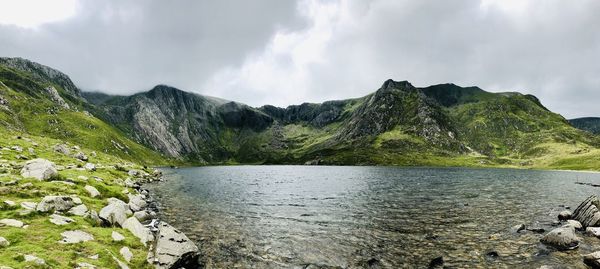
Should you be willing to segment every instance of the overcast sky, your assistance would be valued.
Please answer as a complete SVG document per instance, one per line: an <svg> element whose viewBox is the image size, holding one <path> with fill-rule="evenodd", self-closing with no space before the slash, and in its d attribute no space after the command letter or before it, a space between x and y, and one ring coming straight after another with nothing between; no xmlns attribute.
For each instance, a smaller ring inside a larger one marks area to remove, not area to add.
<svg viewBox="0 0 600 269"><path fill-rule="evenodd" d="M600 0L480 0L433 1L421 0L352 0L296 1L266 0L172 1L2 0L0 4L0 56L19 56L56 68L68 74L81 89L117 94L127 94L147 90L158 84L168 84L185 90L242 102L255 106L266 104L285 106L306 101L314 102L362 96L376 90L385 79L407 80L417 87L449 82L464 86L478 86L489 91L517 91L537 95L546 106L568 118L600 115Z"/></svg>

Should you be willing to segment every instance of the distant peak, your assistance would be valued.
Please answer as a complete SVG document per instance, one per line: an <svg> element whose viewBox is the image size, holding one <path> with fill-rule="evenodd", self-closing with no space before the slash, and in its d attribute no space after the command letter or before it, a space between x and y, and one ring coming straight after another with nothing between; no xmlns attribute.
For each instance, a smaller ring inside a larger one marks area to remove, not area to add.
<svg viewBox="0 0 600 269"><path fill-rule="evenodd" d="M387 79L383 84L381 88L384 89L395 88L400 89L409 88L413 88L413 86L410 82L406 81L395 81L391 79Z"/></svg>

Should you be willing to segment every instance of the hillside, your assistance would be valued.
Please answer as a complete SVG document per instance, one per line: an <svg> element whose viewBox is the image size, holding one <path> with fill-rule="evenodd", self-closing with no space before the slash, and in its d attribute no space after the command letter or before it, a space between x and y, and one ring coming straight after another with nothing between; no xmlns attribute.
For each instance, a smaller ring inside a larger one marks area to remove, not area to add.
<svg viewBox="0 0 600 269"><path fill-rule="evenodd" d="M600 118L591 117L585 117L587 118L582 118L572 119L568 121L574 126L574 127L597 135L600 134Z"/></svg>

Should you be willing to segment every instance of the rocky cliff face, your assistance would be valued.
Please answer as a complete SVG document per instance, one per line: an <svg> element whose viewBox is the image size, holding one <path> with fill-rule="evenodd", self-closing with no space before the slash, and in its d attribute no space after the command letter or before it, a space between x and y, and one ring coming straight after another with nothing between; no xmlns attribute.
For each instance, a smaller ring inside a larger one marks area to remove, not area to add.
<svg viewBox="0 0 600 269"><path fill-rule="evenodd" d="M597 135L600 134L600 118L591 117L587 117L585 118L581 118L573 119L569 120L569 123L576 128L592 133Z"/></svg>

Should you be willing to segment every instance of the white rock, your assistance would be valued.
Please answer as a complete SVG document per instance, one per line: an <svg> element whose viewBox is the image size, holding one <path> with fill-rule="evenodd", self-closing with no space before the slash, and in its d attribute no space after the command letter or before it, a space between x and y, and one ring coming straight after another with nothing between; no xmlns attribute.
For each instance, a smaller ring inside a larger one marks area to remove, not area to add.
<svg viewBox="0 0 600 269"><path fill-rule="evenodd" d="M70 209L68 212L70 214L78 216L84 216L87 214L88 210L88 208L83 204L76 206Z"/></svg>
<svg viewBox="0 0 600 269"><path fill-rule="evenodd" d="M161 222L159 226L159 233L160 235L156 242L156 249L154 252L150 252L147 258L148 262L155 265L158 268L172 268L174 265L191 262L196 262L199 255L199 249L192 241L188 239L186 235L166 223Z"/></svg>
<svg viewBox="0 0 600 269"><path fill-rule="evenodd" d="M78 176L77 178L83 181L87 181L89 178L85 176Z"/></svg>
<svg viewBox="0 0 600 269"><path fill-rule="evenodd" d="M128 230L135 236L139 238L141 242L145 245L149 242L153 241L154 237L152 233L148 228L143 226L135 217L130 217L123 223L122 227Z"/></svg>
<svg viewBox="0 0 600 269"><path fill-rule="evenodd" d="M38 158L27 162L21 171L21 176L26 177L30 177L35 178L39 180L47 180L58 175L58 171L56 168L55 164L45 159Z"/></svg>
<svg viewBox="0 0 600 269"><path fill-rule="evenodd" d="M56 214L52 214L50 217L50 222L57 225L66 225L74 222L74 220L70 218Z"/></svg>
<svg viewBox="0 0 600 269"><path fill-rule="evenodd" d="M132 194L128 195L129 199L129 206L132 211L135 212L139 211L143 209L147 206L147 202L143 199L143 196L139 194L137 195L130 195Z"/></svg>
<svg viewBox="0 0 600 269"><path fill-rule="evenodd" d="M16 203L13 201L9 200L5 200L4 203L7 207L12 207L16 206Z"/></svg>
<svg viewBox="0 0 600 269"><path fill-rule="evenodd" d="M89 185L87 185L83 188L89 193L92 198L99 197L101 196L100 192L94 187Z"/></svg>
<svg viewBox="0 0 600 269"><path fill-rule="evenodd" d="M58 241L59 243L66 244L71 244L89 241L94 240L93 236L87 233L80 230L76 230L72 231L66 231L60 234L63 236L62 240Z"/></svg>
<svg viewBox="0 0 600 269"><path fill-rule="evenodd" d="M138 211L133 214L133 216L139 220L141 222L148 220L151 218L150 214L147 213L149 212L143 211Z"/></svg>
<svg viewBox="0 0 600 269"><path fill-rule="evenodd" d="M2 237L0 237L0 247L7 247L11 244L10 243L6 238Z"/></svg>
<svg viewBox="0 0 600 269"><path fill-rule="evenodd" d="M129 269L129 267L125 263L121 261L117 258L114 256L112 257L114 261L118 264L120 269Z"/></svg>
<svg viewBox="0 0 600 269"><path fill-rule="evenodd" d="M97 267L91 264L83 262L79 262L81 263L77 263L77 265L76 269L96 269Z"/></svg>
<svg viewBox="0 0 600 269"><path fill-rule="evenodd" d="M37 206L37 203L33 202L29 202L27 201L25 202L21 202L21 204L20 204L22 208L30 210L35 210Z"/></svg>
<svg viewBox="0 0 600 269"><path fill-rule="evenodd" d="M84 167L86 170L91 171L96 171L96 166L92 163L86 163Z"/></svg>
<svg viewBox="0 0 600 269"><path fill-rule="evenodd" d="M569 219L565 225L566 226L571 226L577 230L581 230L583 229L582 224L578 221Z"/></svg>
<svg viewBox="0 0 600 269"><path fill-rule="evenodd" d="M115 231L113 231L111 235L111 236L114 242L115 241L121 241L125 240L125 237L121 234Z"/></svg>
<svg viewBox="0 0 600 269"><path fill-rule="evenodd" d="M67 211L73 207L74 207L76 203L74 197L70 196L45 196L39 204L37 205L36 210L41 212L60 211ZM81 202L78 197L79 202Z"/></svg>
<svg viewBox="0 0 600 269"><path fill-rule="evenodd" d="M123 247L120 249L120 253L125 260L125 261L129 263L133 257L133 254L128 247Z"/></svg>
<svg viewBox="0 0 600 269"><path fill-rule="evenodd" d="M129 206L124 202L118 199L114 198L110 198L106 200L108 200L109 204L100 210L99 217L105 221L112 225L118 224L121 227L129 215L133 213L129 210Z"/></svg>
<svg viewBox="0 0 600 269"><path fill-rule="evenodd" d="M13 219L1 219L0 222L0 227L4 226L8 226L12 227L21 228L24 226L24 223L21 221Z"/></svg>
<svg viewBox="0 0 600 269"><path fill-rule="evenodd" d="M45 264L45 260L42 259L35 256L26 254L24 257L25 262L32 262L39 265L43 265Z"/></svg>
<svg viewBox="0 0 600 269"><path fill-rule="evenodd" d="M600 237L600 227L587 227L586 229L586 233L589 235L597 237Z"/></svg>

